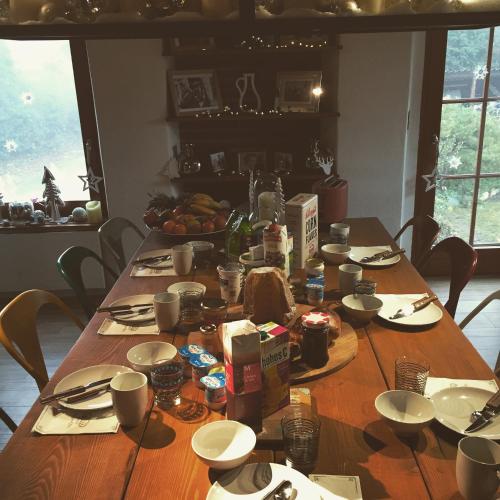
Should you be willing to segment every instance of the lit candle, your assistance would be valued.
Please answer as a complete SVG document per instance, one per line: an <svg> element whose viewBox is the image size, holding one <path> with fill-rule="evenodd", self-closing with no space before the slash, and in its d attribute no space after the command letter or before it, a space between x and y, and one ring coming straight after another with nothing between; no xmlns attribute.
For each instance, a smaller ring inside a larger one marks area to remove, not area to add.
<svg viewBox="0 0 500 500"><path fill-rule="evenodd" d="M103 221L101 206L101 201L88 201L85 206L88 216L88 223L93 224L97 224Z"/></svg>

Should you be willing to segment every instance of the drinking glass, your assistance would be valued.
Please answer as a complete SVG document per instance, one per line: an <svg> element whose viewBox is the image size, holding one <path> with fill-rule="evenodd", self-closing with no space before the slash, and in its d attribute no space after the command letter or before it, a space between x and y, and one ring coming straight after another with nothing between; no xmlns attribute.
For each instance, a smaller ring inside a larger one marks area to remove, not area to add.
<svg viewBox="0 0 500 500"><path fill-rule="evenodd" d="M232 262L218 266L217 269L219 276L221 292L221 298L225 300L230 304L234 304L237 303L243 284L244 278L244 273L245 269L243 265L239 263Z"/></svg>
<svg viewBox="0 0 500 500"><path fill-rule="evenodd" d="M395 364L395 386L396 390L403 390L415 392L422 395L424 394L427 379L429 374L430 366L426 360L413 355L410 356L404 355L396 359Z"/></svg>
<svg viewBox="0 0 500 500"><path fill-rule="evenodd" d="M179 292L180 298L181 313L180 311L181 322L192 324L201 322L202 318L201 302L203 295L202 290L196 289L192 289Z"/></svg>
<svg viewBox="0 0 500 500"><path fill-rule="evenodd" d="M160 360L151 370L151 380L156 402L160 408L168 408L180 404L180 394L183 381L183 362L175 361Z"/></svg>
<svg viewBox="0 0 500 500"><path fill-rule="evenodd" d="M282 418L281 423L285 455L287 465L304 473L312 472L315 466L318 456L320 429L320 421L317 415L313 413L311 407L304 405L291 405L286 415Z"/></svg>

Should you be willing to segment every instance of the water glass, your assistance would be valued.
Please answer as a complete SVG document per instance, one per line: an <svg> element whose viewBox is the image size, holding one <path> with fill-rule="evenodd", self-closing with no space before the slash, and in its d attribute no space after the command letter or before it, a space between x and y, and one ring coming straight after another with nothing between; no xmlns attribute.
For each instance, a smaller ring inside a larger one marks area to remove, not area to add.
<svg viewBox="0 0 500 500"><path fill-rule="evenodd" d="M168 361L165 360L157 362L151 370L151 380L156 402L160 408L168 408L180 404L180 394L183 381L183 363L178 361Z"/></svg>
<svg viewBox="0 0 500 500"><path fill-rule="evenodd" d="M342 223L335 223L330 225L330 233L329 231L330 238L330 242L335 244L339 244L346 245L349 239L350 227L348 224Z"/></svg>
<svg viewBox="0 0 500 500"><path fill-rule="evenodd" d="M282 418L281 423L285 455L287 465L306 474L312 472L317 461L319 447L320 425L320 421L317 415L313 413L311 407L304 405L291 405L288 410L287 414Z"/></svg>
<svg viewBox="0 0 500 500"><path fill-rule="evenodd" d="M245 267L239 263L232 262L223 265L219 265L217 269L219 276L221 292L221 298L225 300L230 304L234 304L237 303L243 284Z"/></svg>
<svg viewBox="0 0 500 500"><path fill-rule="evenodd" d="M202 318L201 302L203 295L202 290L196 289L191 289L179 292L180 298L180 303L181 313L180 311L181 322L192 324L201 322Z"/></svg>
<svg viewBox="0 0 500 500"><path fill-rule="evenodd" d="M426 383L430 369L429 363L425 360L413 355L410 356L404 355L396 359L395 364L395 389L415 392L422 395L424 394Z"/></svg>

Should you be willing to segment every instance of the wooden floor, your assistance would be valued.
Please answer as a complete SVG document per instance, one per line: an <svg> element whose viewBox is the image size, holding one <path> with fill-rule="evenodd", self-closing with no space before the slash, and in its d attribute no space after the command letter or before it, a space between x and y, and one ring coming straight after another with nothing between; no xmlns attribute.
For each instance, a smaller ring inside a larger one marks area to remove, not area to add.
<svg viewBox="0 0 500 500"><path fill-rule="evenodd" d="M0 405L11 417L17 424L21 421L39 393L33 380L4 350L0 348ZM51 376L79 337L80 332L70 321L62 317L58 311L48 306L46 310L41 311L39 319L39 328L40 340L45 357L48 372ZM500 350L500 300L492 303L477 317L466 328L464 332L487 363L493 368ZM462 294L458 307L456 318L458 323L478 304L490 293L500 288L500 277L478 277L471 281ZM448 282L438 278L429 278L428 282L443 303L447 300ZM0 420L0 450L4 447L11 434L8 428ZM75 302L65 301L78 311L83 321L84 315Z"/></svg>

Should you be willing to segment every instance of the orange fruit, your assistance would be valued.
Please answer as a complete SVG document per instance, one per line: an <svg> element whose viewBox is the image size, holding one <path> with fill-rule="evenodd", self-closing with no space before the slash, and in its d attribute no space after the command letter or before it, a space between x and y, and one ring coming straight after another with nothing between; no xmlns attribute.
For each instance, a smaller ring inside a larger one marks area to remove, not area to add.
<svg viewBox="0 0 500 500"><path fill-rule="evenodd" d="M187 234L187 229L185 225L183 224L176 224L174 229L174 233L180 235L182 235Z"/></svg>
<svg viewBox="0 0 500 500"><path fill-rule="evenodd" d="M162 226L162 230L166 233L171 234L173 234L176 226L176 222L172 220L167 220L169 221L164 222Z"/></svg>
<svg viewBox="0 0 500 500"><path fill-rule="evenodd" d="M222 215L217 215L214 220L215 228L217 230L221 230L225 228L226 222L226 218Z"/></svg>
<svg viewBox="0 0 500 500"><path fill-rule="evenodd" d="M213 222L209 221L205 221L202 226L202 229L204 233L209 233L214 231L215 230L215 226Z"/></svg>

